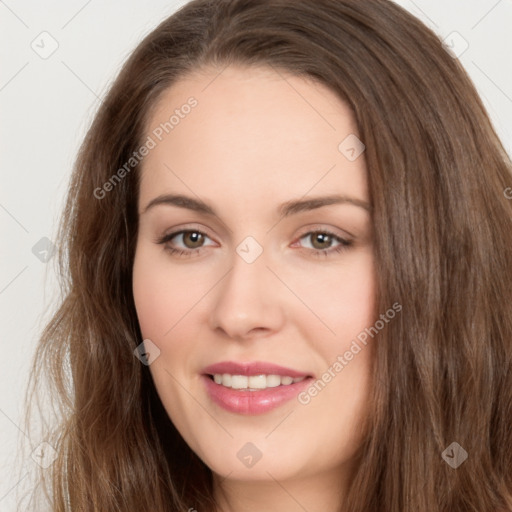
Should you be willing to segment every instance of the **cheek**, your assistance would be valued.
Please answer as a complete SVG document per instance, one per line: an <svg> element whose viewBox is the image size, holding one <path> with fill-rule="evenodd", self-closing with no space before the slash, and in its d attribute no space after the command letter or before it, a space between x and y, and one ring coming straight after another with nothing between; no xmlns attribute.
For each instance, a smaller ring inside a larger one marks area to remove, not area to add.
<svg viewBox="0 0 512 512"><path fill-rule="evenodd" d="M179 267L169 265L165 254L153 250L151 251L142 245L136 251L133 269L133 296L140 326L143 336L149 338L164 338L173 328L207 292L210 285L207 275L202 276L196 272L187 271Z"/></svg>
<svg viewBox="0 0 512 512"><path fill-rule="evenodd" d="M136 256L134 264L133 275L133 294L139 322L142 333L145 338L159 337L168 329L172 326L171 322L172 320L171 316L175 309L176 298L166 290L165 281L160 274L158 265L151 264L152 262L145 258L143 252L139 252Z"/></svg>
<svg viewBox="0 0 512 512"><path fill-rule="evenodd" d="M353 255L335 266L325 266L317 265L312 272L302 272L300 279L290 273L288 282L293 283L293 289L314 314L305 316L313 327L319 328L327 334L331 333L323 340L332 339L338 350L354 336L366 328L372 325L375 320L375 286L373 257L369 249ZM324 347L328 350L333 350L328 342Z"/></svg>
<svg viewBox="0 0 512 512"><path fill-rule="evenodd" d="M370 254L364 254L336 283L336 289L330 291L330 297L335 306L331 308L327 307L329 318L333 325L337 336L344 337L344 328L346 334L350 333L354 335L354 329L358 332L373 324L375 312L375 281L373 273L373 259Z"/></svg>

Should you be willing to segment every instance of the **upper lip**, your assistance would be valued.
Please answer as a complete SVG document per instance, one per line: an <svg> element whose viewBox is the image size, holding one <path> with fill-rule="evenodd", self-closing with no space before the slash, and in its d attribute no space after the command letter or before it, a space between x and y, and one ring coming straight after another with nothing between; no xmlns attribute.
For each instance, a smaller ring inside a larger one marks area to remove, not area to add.
<svg viewBox="0 0 512 512"><path fill-rule="evenodd" d="M303 372L268 362L253 361L249 362L242 362L224 361L210 365L203 369L203 373L209 375L228 373L227 374L235 375L254 376L263 374L270 375L290 376L294 378L301 377L310 377L311 374Z"/></svg>

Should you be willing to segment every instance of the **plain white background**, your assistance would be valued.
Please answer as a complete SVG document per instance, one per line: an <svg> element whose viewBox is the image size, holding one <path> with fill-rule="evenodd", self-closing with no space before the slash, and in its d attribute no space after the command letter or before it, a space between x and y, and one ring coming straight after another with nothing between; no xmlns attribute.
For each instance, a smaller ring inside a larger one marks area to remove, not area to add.
<svg viewBox="0 0 512 512"><path fill-rule="evenodd" d="M140 40L162 20L186 2L156 0L152 2L80 0L43 2L0 0L0 75L1 161L0 217L1 235L0 300L2 338L0 366L0 511L13 511L19 481L31 472L35 463L29 456L17 464L23 467L20 473L13 471L19 439L28 438L20 428L23 394L27 381L29 363L39 334L56 301L55 258L46 263L48 242L43 239L54 240L58 219L75 155L102 97L124 61ZM507 151L512 154L512 27L512 2L508 0L398 0L400 4L422 20L459 52L468 47L459 57L479 91ZM43 54L52 50L52 45L59 45L50 56Z"/></svg>

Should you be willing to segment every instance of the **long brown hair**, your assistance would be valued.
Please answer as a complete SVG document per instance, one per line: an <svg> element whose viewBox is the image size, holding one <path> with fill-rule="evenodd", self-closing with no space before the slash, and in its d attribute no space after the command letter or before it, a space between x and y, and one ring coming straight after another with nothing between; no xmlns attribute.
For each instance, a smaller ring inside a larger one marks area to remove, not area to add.
<svg viewBox="0 0 512 512"><path fill-rule="evenodd" d="M441 39L405 10L388 0L193 0L164 21L141 42L125 64L98 111L78 154L59 231L59 270L62 280L62 303L43 332L34 359L29 400L47 378L60 420L43 438L57 451L57 459L41 476L55 512L214 510L211 471L188 447L170 421L156 393L149 371L132 353L142 341L132 295L132 268L137 229L138 164L102 198L97 192L142 144L149 113L164 91L186 75L207 66L221 72L229 64L256 65L315 79L331 88L353 111L364 144L373 216L378 312L398 301L404 310L378 335L370 426L343 510L349 512L512 511L512 202L503 191L512 185L512 165L465 70L442 46ZM469 456L456 470L444 461L441 453L455 441Z"/></svg>

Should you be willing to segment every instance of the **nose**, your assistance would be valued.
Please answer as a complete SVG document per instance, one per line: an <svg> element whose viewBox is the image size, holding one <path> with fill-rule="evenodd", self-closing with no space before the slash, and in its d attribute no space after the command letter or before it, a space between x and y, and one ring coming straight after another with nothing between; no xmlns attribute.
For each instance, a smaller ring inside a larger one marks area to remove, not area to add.
<svg viewBox="0 0 512 512"><path fill-rule="evenodd" d="M216 288L216 294L213 298L210 319L210 325L213 330L222 331L224 335L239 341L257 336L264 337L281 329L285 318L284 311L285 305L282 287L275 275L267 266L265 251L252 263L248 263L237 252L233 256L233 261L231 269Z"/></svg>

